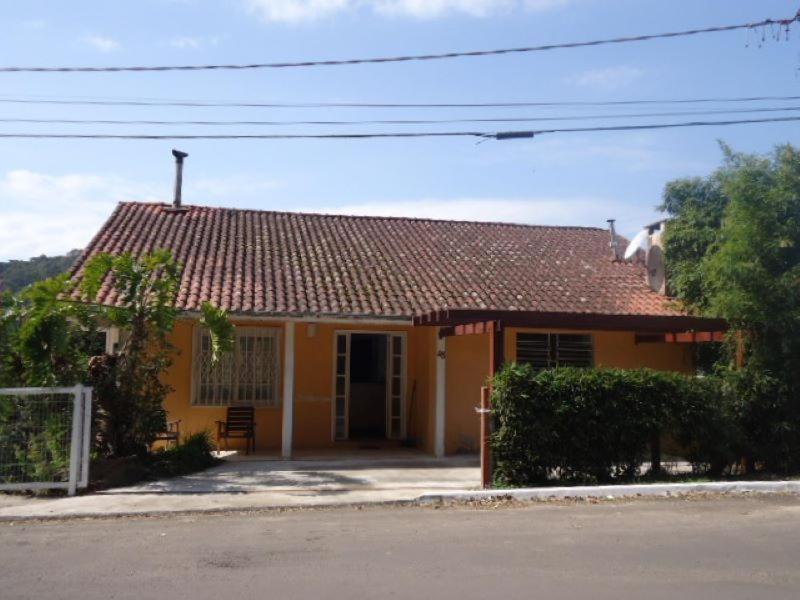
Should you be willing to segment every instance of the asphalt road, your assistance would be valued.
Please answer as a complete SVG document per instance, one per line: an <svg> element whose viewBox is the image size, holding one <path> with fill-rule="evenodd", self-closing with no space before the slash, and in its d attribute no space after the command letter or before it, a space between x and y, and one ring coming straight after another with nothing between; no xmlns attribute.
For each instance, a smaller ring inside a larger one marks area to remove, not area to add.
<svg viewBox="0 0 800 600"><path fill-rule="evenodd" d="M762 497L540 505L491 508L441 508L397 507L76 521L0 524L0 598L7 600L22 598L114 599L257 599L410 598L418 599L517 598L638 598L738 599L800 598L800 498Z"/></svg>

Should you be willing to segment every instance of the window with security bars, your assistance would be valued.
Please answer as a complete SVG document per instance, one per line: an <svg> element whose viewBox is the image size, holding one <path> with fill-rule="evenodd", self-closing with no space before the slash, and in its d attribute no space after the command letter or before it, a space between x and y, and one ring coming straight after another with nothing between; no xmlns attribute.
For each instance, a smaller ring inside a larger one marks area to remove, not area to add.
<svg viewBox="0 0 800 600"><path fill-rule="evenodd" d="M198 328L195 335L193 404L201 406L244 406L275 407L279 406L278 391L279 348L278 330L271 328L236 328L234 348L232 352L225 353L215 364L212 360L211 338L208 332Z"/></svg>
<svg viewBox="0 0 800 600"><path fill-rule="evenodd" d="M560 366L583 367L592 367L594 363L593 356L593 339L591 335L584 334L518 333L516 341L516 357L518 363L530 364L537 369L544 369Z"/></svg>

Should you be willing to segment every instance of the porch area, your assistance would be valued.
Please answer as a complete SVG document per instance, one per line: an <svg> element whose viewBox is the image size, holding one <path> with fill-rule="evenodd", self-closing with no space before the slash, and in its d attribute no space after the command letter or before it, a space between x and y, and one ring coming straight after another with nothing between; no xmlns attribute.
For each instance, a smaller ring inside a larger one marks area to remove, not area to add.
<svg viewBox="0 0 800 600"><path fill-rule="evenodd" d="M478 488L480 471L477 456L463 455L439 459L413 449L392 450L316 451L295 451L292 461L283 460L277 453L243 455L237 452L227 454L222 452L223 461L220 465L199 473L100 492L107 495L165 494L272 494L278 497L302 497L313 495L338 499L354 493L374 493L378 498L388 495L399 498L413 497L429 490L461 490Z"/></svg>
<svg viewBox="0 0 800 600"><path fill-rule="evenodd" d="M467 455L438 459L411 449L342 453L297 451L295 459L288 461L274 453L245 455L231 454L219 465L198 473L101 491L96 493L47 500L30 498L23 504L0 506L0 521L24 518L37 519L80 517L104 517L128 515L156 515L176 513L243 511L385 504L390 503L409 503L424 495L473 490L478 490L480 471L476 457Z"/></svg>

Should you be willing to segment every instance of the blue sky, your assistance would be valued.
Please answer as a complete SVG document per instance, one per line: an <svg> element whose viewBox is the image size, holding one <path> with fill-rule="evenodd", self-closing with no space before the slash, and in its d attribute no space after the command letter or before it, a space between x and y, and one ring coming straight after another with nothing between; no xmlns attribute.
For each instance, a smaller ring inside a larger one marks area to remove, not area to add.
<svg viewBox="0 0 800 600"><path fill-rule="evenodd" d="M653 132L552 135L530 140L476 143L468 139L337 141L136 141L0 140L0 260L61 252L85 245L119 200L170 200L173 171L171 147L189 151L185 174L185 203L222 206L604 226L607 218L615 217L627 235L654 219L664 184L675 177L707 174L720 163L719 139L744 152L767 152L777 143L796 142L800 124L787 123ZM126 2L30 0L4 3L0 18L5 34L0 40L0 64L17 65L188 64L338 58L507 47L674 30L792 15L798 3L786 0L371 0L141 0ZM209 101L361 102L599 101L624 99L798 94L800 26L788 41L763 43L741 32L597 48L420 63L268 71L120 74L0 74L0 98L149 98ZM548 108L459 110L265 109L28 105L0 103L0 118L274 120L557 116L629 110ZM53 132L198 133L189 127L0 124L0 131ZM322 127L258 127L257 132L413 130L422 126ZM463 124L442 128L519 129L526 125L480 126ZM253 133L254 128L234 127L223 132ZM771 106L800 105L772 101Z"/></svg>

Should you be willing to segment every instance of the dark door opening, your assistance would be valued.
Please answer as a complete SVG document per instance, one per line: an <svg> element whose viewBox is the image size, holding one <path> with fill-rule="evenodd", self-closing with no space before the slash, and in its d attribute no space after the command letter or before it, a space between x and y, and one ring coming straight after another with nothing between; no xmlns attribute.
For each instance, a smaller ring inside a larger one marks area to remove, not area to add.
<svg viewBox="0 0 800 600"><path fill-rule="evenodd" d="M352 439L386 439L387 336L383 334L351 334L350 373L349 436Z"/></svg>

